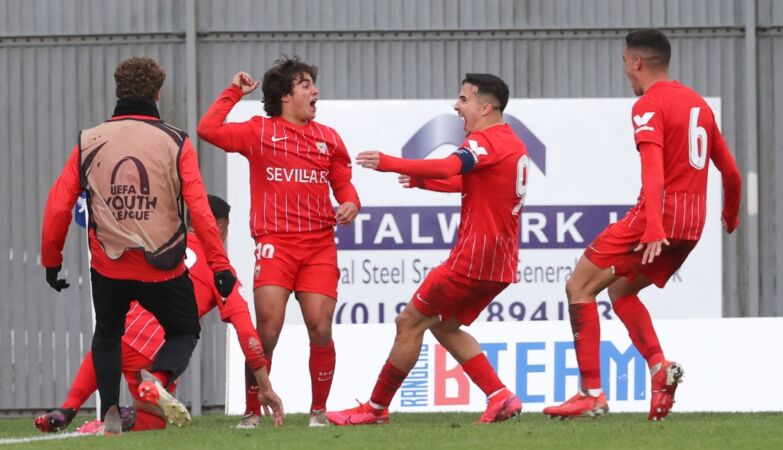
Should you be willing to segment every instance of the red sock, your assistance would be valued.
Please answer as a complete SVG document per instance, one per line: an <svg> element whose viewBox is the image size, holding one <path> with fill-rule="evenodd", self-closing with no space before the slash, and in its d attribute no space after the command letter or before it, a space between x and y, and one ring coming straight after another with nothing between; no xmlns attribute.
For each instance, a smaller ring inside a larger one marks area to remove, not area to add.
<svg viewBox="0 0 783 450"><path fill-rule="evenodd" d="M334 373L336 356L334 346L334 344L331 340L328 345L321 347L310 343L310 352L309 367L311 379L312 395L311 411L316 410L326 410L326 403L331 387Z"/></svg>
<svg viewBox="0 0 783 450"><path fill-rule="evenodd" d="M380 373L370 399L375 404L386 407L390 404L394 396L404 380L407 376L407 373L400 370L387 360Z"/></svg>
<svg viewBox="0 0 783 450"><path fill-rule="evenodd" d="M569 312L577 360L579 366L581 378L581 388L586 389L601 389L600 370L600 324L597 311L597 306L595 302L588 303L577 303L569 305Z"/></svg>
<svg viewBox="0 0 783 450"><path fill-rule="evenodd" d="M463 370L480 389L488 396L497 391L504 388L505 386L500 379L484 353L481 352L461 365Z"/></svg>
<svg viewBox="0 0 783 450"><path fill-rule="evenodd" d="M137 411L135 424L131 430L135 432L140 431L160 430L166 428L166 421L161 418L143 411Z"/></svg>
<svg viewBox="0 0 783 450"><path fill-rule="evenodd" d="M251 368L247 362L245 362L245 376L246 398L246 405L245 414L253 413L260 416L261 414L260 403L258 398L259 388L254 374Z"/></svg>
<svg viewBox="0 0 783 450"><path fill-rule="evenodd" d="M63 408L70 408L77 411L97 389L97 381L93 364L92 353L90 350L84 357L69 390L65 402L60 406Z"/></svg>
<svg viewBox="0 0 783 450"><path fill-rule="evenodd" d="M160 381L163 386L167 388L171 377L171 373L167 371L156 371L152 372L153 377L154 376Z"/></svg>
<svg viewBox="0 0 783 450"><path fill-rule="evenodd" d="M616 314L624 324L634 345L647 361L648 367L651 368L665 359L648 311L644 305L636 295L631 295L617 299L613 304L613 308Z"/></svg>

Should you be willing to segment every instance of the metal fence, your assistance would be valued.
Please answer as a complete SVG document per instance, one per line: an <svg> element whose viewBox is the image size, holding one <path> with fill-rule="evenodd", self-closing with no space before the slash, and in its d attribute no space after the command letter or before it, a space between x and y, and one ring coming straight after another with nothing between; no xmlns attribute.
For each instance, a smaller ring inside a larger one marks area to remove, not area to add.
<svg viewBox="0 0 783 450"><path fill-rule="evenodd" d="M724 134L740 165L746 189L739 232L724 239L724 316L780 316L783 312L783 261L778 260L783 238L776 224L783 223L783 207L779 207L783 130L776 126L783 115L783 79L779 62L783 56L783 0L373 0L262 0L148 0L131 2L119 0L0 0L0 251L0 301L0 411L48 408L62 401L91 337L86 240L83 231L73 227L66 243L64 269L73 286L59 295L46 286L39 256L42 211L46 194L75 142L77 131L109 117L114 104L112 71L122 58L144 54L157 59L168 72L160 104L163 119L195 134L196 120L239 69L259 75L280 54L297 54L320 67L319 83L323 99L422 98L452 98L465 71L485 71L499 74L509 83L513 98L632 96L621 66L622 37L633 28L656 27L666 30L673 44L672 75L707 96L722 97ZM205 319L201 346L181 384L180 397L191 400L193 409L224 404L225 327L214 313ZM199 142L200 164L209 191L225 196L225 155Z"/></svg>

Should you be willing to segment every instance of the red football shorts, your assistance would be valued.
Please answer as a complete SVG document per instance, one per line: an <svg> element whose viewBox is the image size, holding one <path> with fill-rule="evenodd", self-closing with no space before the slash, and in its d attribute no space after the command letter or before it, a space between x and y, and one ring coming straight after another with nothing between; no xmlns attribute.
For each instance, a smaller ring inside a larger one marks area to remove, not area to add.
<svg viewBox="0 0 783 450"><path fill-rule="evenodd" d="M141 400L138 394L138 388L141 381L140 374L141 369L150 370L152 365L152 361L123 341L122 344L122 372L128 384L128 388L132 397L137 400ZM177 384L176 381L167 386L167 390L174 395Z"/></svg>
<svg viewBox="0 0 783 450"><path fill-rule="evenodd" d="M327 229L310 233L279 233L256 237L254 281L254 289L268 285L280 286L292 291L323 294L333 299L337 299L337 285L339 278L336 247L333 229Z"/></svg>
<svg viewBox="0 0 783 450"><path fill-rule="evenodd" d="M642 265L641 261L644 251L633 252L639 243L642 233L638 230L633 230L619 223L615 223L606 228L584 251L585 257L601 269L612 268L615 275L623 276L631 280L638 274L642 274L660 288L664 287L669 278L679 269L695 246L698 241L687 240L669 239L670 245L662 248L661 254L654 259L652 263Z"/></svg>
<svg viewBox="0 0 783 450"><path fill-rule="evenodd" d="M430 272L413 296L412 303L417 310L427 317L440 316L442 321L454 316L462 325L470 325L493 299L510 284L508 283L477 280L466 277L451 270L444 265L440 265Z"/></svg>

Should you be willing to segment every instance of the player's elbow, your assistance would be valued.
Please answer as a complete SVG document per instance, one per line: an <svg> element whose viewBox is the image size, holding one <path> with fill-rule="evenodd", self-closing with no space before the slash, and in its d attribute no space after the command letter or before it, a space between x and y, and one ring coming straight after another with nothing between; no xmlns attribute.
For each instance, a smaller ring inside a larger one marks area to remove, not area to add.
<svg viewBox="0 0 783 450"><path fill-rule="evenodd" d="M214 128L210 127L203 118L199 123L197 127L197 134L200 139L210 142L213 137Z"/></svg>

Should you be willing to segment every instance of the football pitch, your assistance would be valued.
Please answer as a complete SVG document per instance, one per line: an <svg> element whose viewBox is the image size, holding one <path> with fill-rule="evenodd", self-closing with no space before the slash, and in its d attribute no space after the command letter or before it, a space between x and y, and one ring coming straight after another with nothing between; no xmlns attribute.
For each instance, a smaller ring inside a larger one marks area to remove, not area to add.
<svg viewBox="0 0 783 450"><path fill-rule="evenodd" d="M278 449L331 448L342 449L472 449L520 448L633 449L640 448L715 449L728 448L751 449L783 449L783 413L675 413L665 422L648 422L644 414L611 414L600 419L552 420L539 413L526 413L505 423L475 426L476 413L401 413L391 415L391 423L385 426L335 427L316 429L307 428L307 416L300 414L286 416L286 426L276 429L270 426L268 420L255 430L238 430L233 428L239 418L235 416L211 415L196 417L192 425L186 429L169 428L165 431L126 433L119 437L71 436L76 427L91 417L79 416L62 434L62 439L40 440L2 445L25 438L55 437L35 430L31 419L0 419L0 444L1 448L112 449Z"/></svg>

